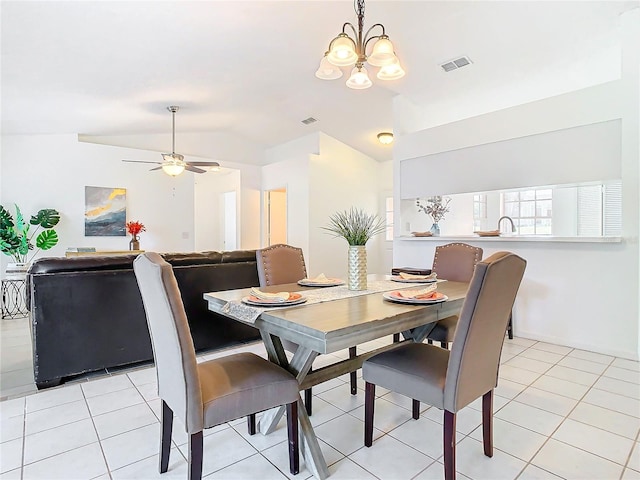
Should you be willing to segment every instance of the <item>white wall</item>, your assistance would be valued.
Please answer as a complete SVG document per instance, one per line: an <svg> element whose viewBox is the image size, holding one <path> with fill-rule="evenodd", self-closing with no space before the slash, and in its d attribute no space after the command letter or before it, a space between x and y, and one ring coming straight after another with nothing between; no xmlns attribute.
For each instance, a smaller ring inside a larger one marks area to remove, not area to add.
<svg viewBox="0 0 640 480"><path fill-rule="evenodd" d="M309 182L309 270L312 276L320 273L346 278L348 243L343 239L334 237L320 228L327 225L331 215L339 211L347 210L352 207L359 208L371 214L378 213L378 162L326 134L320 133L320 155L310 157ZM381 235L367 242L367 266L370 273L381 272L380 251L379 243L384 240Z"/></svg>
<svg viewBox="0 0 640 480"><path fill-rule="evenodd" d="M158 153L126 148L80 142L75 135L19 135L2 137L0 200L5 207L17 203L25 214L33 214L42 208L55 208L61 213L61 220L56 229L60 237L59 245L46 252L41 252L38 256L63 256L67 247L90 246L105 250L128 250L129 237L84 237L84 186L122 187L127 189L127 219L143 222L148 230L140 235L141 249L168 252L194 251L196 243L194 174L187 173L173 178L159 171L148 171L153 165L125 163L121 159L158 160ZM260 227L256 220L259 216L259 167L242 165L241 185L242 225L242 248L258 248ZM2 272L10 258L2 254L0 258Z"/></svg>
<svg viewBox="0 0 640 480"><path fill-rule="evenodd" d="M636 9L633 25L634 32L631 53L628 48L622 80L550 98L411 134L399 139L400 152L394 162L396 198L401 198L399 171L401 160L554 130L620 118L623 124L621 143L621 167L623 186L623 242L618 244L539 243L477 242L484 249L485 257L498 250L511 250L529 261L514 311L514 328L516 335L638 359L639 313L639 256L638 241L639 219L638 191L640 182L638 171L638 62L639 54L638 13ZM404 241L397 239L394 244L394 265L430 266L437 241ZM439 166L444 174L468 178L473 172L462 172L453 164ZM581 167L579 159L568 159L578 171Z"/></svg>
<svg viewBox="0 0 640 480"><path fill-rule="evenodd" d="M202 251L212 250L219 251L225 250L225 221L224 202L222 196L225 192L235 192L238 200L241 196L241 174L239 170L224 169L217 173L198 174L194 176L194 214L195 236L195 251ZM235 224L239 225L240 215L240 205L238 205ZM241 236L238 230L236 235L236 242Z"/></svg>

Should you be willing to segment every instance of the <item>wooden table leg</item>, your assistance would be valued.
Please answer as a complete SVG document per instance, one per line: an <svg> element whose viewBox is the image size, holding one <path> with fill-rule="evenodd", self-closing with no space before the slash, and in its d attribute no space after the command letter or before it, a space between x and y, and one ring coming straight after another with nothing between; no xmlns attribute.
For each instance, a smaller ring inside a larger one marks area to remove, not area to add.
<svg viewBox="0 0 640 480"><path fill-rule="evenodd" d="M299 346L289 363L279 338L260 331L270 360L286 369L295 375L299 383L303 381L311 367L314 360L317 356L318 352ZM324 480L329 476L328 468L313 428L301 399L298 399L298 417L300 425L300 433L302 438L301 450L308 468L317 479ZM266 435L274 431L285 410L285 406L281 406L263 413L260 422L260 432Z"/></svg>

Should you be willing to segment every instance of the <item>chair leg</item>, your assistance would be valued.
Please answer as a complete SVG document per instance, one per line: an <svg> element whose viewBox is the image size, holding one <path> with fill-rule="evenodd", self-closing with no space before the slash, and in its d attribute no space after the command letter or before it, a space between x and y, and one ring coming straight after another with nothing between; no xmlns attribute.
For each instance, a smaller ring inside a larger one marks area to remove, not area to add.
<svg viewBox="0 0 640 480"><path fill-rule="evenodd" d="M507 330L508 336L509 339L513 339L513 331L512 318L512 314L511 312L509 319Z"/></svg>
<svg viewBox="0 0 640 480"><path fill-rule="evenodd" d="M299 473L299 446L298 423L298 406L297 401L286 405L287 417L288 444L289 446L289 456L290 472L293 476Z"/></svg>
<svg viewBox="0 0 640 480"><path fill-rule="evenodd" d="M365 425L364 442L365 446L370 447L372 446L374 416L375 388L375 384L365 382Z"/></svg>
<svg viewBox="0 0 640 480"><path fill-rule="evenodd" d="M304 393L305 399L304 404L305 402L305 409L307 413L308 417L312 415L312 388L307 388Z"/></svg>
<svg viewBox="0 0 640 480"><path fill-rule="evenodd" d="M456 472L455 467L456 431L456 414L445 410L444 413L444 458L445 480L455 480L455 476Z"/></svg>
<svg viewBox="0 0 640 480"><path fill-rule="evenodd" d="M412 399L412 418L416 420L420 419L420 401L415 399Z"/></svg>
<svg viewBox="0 0 640 480"><path fill-rule="evenodd" d="M165 473L168 469L172 434L173 418L173 412L169 406L162 399L161 422L161 435L160 458L159 469L160 473Z"/></svg>
<svg viewBox="0 0 640 480"><path fill-rule="evenodd" d="M448 342L440 342L441 348L449 350L448 349Z"/></svg>
<svg viewBox="0 0 640 480"><path fill-rule="evenodd" d="M393 333L393 343L399 343L400 339L400 335L399 333L395 333L394 335Z"/></svg>
<svg viewBox="0 0 640 480"><path fill-rule="evenodd" d="M255 435L256 433L256 414L251 414L247 416L248 435Z"/></svg>
<svg viewBox="0 0 640 480"><path fill-rule="evenodd" d="M493 457L493 390L491 390L482 396L482 420L483 432L484 454L489 457Z"/></svg>
<svg viewBox="0 0 640 480"><path fill-rule="evenodd" d="M357 393L357 372L353 371L355 372L350 372L350 381L351 395L356 395ZM355 346L349 348L349 358L352 359L356 357L357 355L357 351Z"/></svg>
<svg viewBox="0 0 640 480"><path fill-rule="evenodd" d="M201 480L202 474L203 452L203 432L202 431L190 435L189 444L188 460L189 466L189 480Z"/></svg>

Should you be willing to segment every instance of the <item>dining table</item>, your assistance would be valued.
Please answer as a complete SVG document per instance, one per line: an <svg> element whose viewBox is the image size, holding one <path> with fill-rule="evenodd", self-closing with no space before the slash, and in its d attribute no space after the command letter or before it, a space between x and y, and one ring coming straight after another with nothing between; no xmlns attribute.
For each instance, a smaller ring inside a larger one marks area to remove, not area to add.
<svg viewBox="0 0 640 480"><path fill-rule="evenodd" d="M203 293L210 310L258 328L269 359L296 376L302 390L359 369L365 360L378 353L395 348L404 342L422 342L434 327L437 321L459 313L468 288L468 283L444 281L437 281L437 291L445 295L447 300L430 303L403 303L388 300L392 291L425 288L425 284L395 282L390 275L374 274L368 276L367 290L351 291L344 285L325 287L306 287L295 283L259 288L263 292L295 292L301 295L304 303L288 306L265 307L245 304L251 293L249 288ZM302 439L301 448L307 467L316 478L323 480L330 475L316 436L301 400L299 400L298 412ZM312 370L312 363L318 355L332 353L401 332L403 340ZM284 407L278 407L263 414L260 420L260 433L267 435L275 429L284 412ZM282 344L283 339L297 344L298 348L289 361Z"/></svg>

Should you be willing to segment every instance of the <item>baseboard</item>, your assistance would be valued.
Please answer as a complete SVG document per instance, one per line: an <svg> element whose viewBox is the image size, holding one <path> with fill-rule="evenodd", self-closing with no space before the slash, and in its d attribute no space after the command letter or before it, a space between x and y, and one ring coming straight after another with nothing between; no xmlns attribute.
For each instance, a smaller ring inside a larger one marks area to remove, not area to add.
<svg viewBox="0 0 640 480"><path fill-rule="evenodd" d="M636 361L640 360L639 353L638 351L632 351L620 350L609 348L600 344L591 344L569 341L565 338L561 338L553 336L541 335L536 333L525 331L518 327L517 332L514 328L514 336L522 338L570 347L613 356Z"/></svg>

